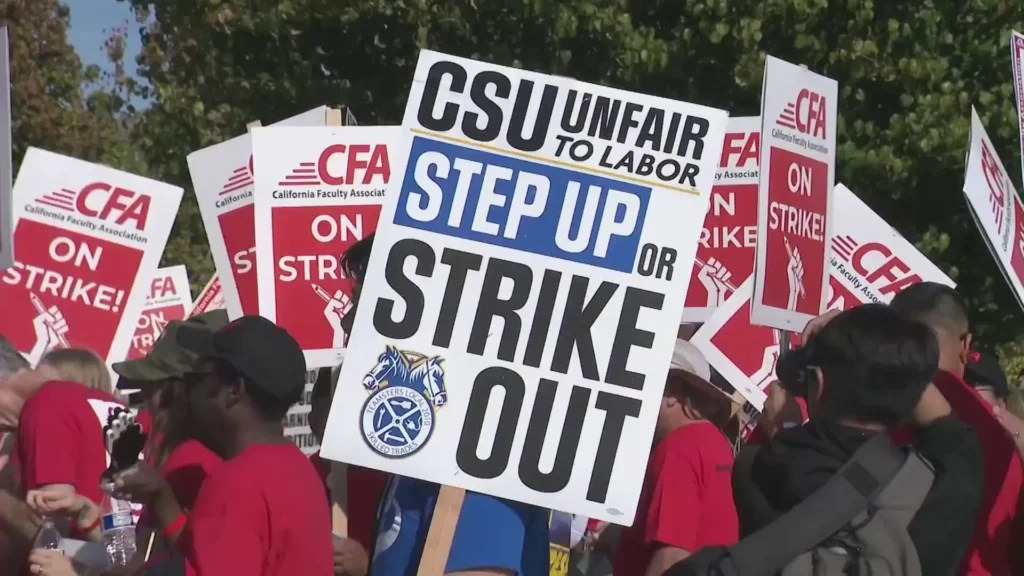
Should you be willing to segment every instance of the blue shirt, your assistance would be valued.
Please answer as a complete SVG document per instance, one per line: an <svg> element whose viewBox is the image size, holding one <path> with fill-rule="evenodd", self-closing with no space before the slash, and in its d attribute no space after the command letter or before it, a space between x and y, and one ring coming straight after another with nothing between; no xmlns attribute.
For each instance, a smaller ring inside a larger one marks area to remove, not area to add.
<svg viewBox="0 0 1024 576"><path fill-rule="evenodd" d="M521 576L549 576L548 511L529 505L467 491L456 528L446 567L446 573L478 569L493 568L509 570ZM439 490L439 485L406 477L392 476L382 500L378 520L374 553L369 576L415 576Z"/></svg>

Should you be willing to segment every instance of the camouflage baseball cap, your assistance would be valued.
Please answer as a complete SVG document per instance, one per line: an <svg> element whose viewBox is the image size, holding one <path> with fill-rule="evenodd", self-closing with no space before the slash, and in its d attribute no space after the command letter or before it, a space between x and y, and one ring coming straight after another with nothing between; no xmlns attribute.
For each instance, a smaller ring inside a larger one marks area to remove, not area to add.
<svg viewBox="0 0 1024 576"><path fill-rule="evenodd" d="M212 333L228 323L227 313L222 309L201 314L183 321L173 321L168 323L160 337L156 341L150 351L144 358L116 363L112 365L113 371L121 377L117 385L117 389L136 389L145 384L171 379L181 379L192 368L199 356L178 344L176 336L180 328L185 325L208 330Z"/></svg>

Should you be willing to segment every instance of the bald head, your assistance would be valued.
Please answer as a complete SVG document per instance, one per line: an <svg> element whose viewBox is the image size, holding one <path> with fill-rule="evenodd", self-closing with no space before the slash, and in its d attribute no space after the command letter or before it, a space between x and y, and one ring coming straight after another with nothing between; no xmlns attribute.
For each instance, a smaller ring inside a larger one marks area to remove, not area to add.
<svg viewBox="0 0 1024 576"><path fill-rule="evenodd" d="M968 310L965 300L952 288L943 284L932 282L923 282L911 286L896 295L891 302L890 306L910 318L924 323L933 329L939 341L941 350L940 368L962 376L971 339Z"/></svg>

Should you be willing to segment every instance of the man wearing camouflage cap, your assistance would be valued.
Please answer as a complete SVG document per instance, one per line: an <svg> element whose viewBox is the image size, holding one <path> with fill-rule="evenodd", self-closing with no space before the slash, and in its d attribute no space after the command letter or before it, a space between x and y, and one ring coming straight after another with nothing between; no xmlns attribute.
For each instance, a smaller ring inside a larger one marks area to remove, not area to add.
<svg viewBox="0 0 1024 576"><path fill-rule="evenodd" d="M197 359L195 353L180 346L175 337L181 325L196 325L208 328L212 333L228 323L227 313L223 310L215 310L198 315L187 320L169 322L147 355L140 359L121 362L112 365L113 370L119 377L116 387L120 391L139 390L142 397L142 408L137 419L147 432L152 429L152 417L160 413L166 405L163 398L166 392L176 384L183 382L185 375L191 371Z"/></svg>

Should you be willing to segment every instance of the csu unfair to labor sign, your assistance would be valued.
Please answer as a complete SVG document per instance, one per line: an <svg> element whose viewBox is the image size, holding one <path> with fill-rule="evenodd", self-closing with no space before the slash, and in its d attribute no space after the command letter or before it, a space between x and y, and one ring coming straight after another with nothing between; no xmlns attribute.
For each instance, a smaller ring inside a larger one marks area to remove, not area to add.
<svg viewBox="0 0 1024 576"><path fill-rule="evenodd" d="M324 457L628 525L633 521L668 367L726 127L727 114L720 110L422 51L402 126L409 152L404 174L395 176L384 201L368 271L322 449Z"/></svg>

